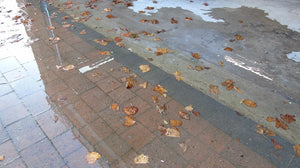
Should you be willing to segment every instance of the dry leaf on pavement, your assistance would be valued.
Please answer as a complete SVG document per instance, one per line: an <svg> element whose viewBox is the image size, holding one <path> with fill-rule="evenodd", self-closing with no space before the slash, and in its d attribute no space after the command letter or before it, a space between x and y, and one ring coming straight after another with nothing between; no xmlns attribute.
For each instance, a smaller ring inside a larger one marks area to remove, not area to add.
<svg viewBox="0 0 300 168"><path fill-rule="evenodd" d="M79 33L82 35L86 34L86 30L84 29Z"/></svg>
<svg viewBox="0 0 300 168"><path fill-rule="evenodd" d="M119 111L119 105L115 103L111 104L110 108L113 110L118 111Z"/></svg>
<svg viewBox="0 0 300 168"><path fill-rule="evenodd" d="M166 128L164 125L159 125L158 128L158 130L162 131L161 132L161 136L165 134L167 129Z"/></svg>
<svg viewBox="0 0 300 168"><path fill-rule="evenodd" d="M99 54L102 55L110 55L112 54L108 51L100 51Z"/></svg>
<svg viewBox="0 0 300 168"><path fill-rule="evenodd" d="M258 134L270 136L275 136L275 133L274 133L265 127L259 124L256 126L256 131Z"/></svg>
<svg viewBox="0 0 300 168"><path fill-rule="evenodd" d="M134 115L138 112L138 108L134 106L130 106L128 107L124 107L122 111L127 115Z"/></svg>
<svg viewBox="0 0 300 168"><path fill-rule="evenodd" d="M193 112L194 116L196 116L196 117L200 115L200 112L196 111L197 112Z"/></svg>
<svg viewBox="0 0 300 168"><path fill-rule="evenodd" d="M116 18L117 18L117 17L111 14L105 16L109 19Z"/></svg>
<svg viewBox="0 0 300 168"><path fill-rule="evenodd" d="M149 70L150 72L150 66L148 65L140 65L139 67L142 71L144 73L148 72Z"/></svg>
<svg viewBox="0 0 300 168"><path fill-rule="evenodd" d="M258 107L257 106L256 102L252 101L248 99L245 99L241 102L243 103L249 107L256 108L254 107Z"/></svg>
<svg viewBox="0 0 300 168"><path fill-rule="evenodd" d="M227 86L227 90L232 90L234 87L234 83L231 79L227 79L226 81L222 83L223 86Z"/></svg>
<svg viewBox="0 0 300 168"><path fill-rule="evenodd" d="M276 140L272 139L271 138L271 142L274 144L274 148L278 150L282 148L282 147Z"/></svg>
<svg viewBox="0 0 300 168"><path fill-rule="evenodd" d="M168 92L164 87L158 84L158 85L155 86L153 90L154 91L158 92L160 94L165 97L166 97L166 93Z"/></svg>
<svg viewBox="0 0 300 168"><path fill-rule="evenodd" d="M293 147L296 157L300 157L300 146L298 143L297 145L293 145Z"/></svg>
<svg viewBox="0 0 300 168"><path fill-rule="evenodd" d="M285 122L290 123L291 123L295 121L297 120L295 118L294 119L295 115L291 115L287 114L283 115L284 114L280 114L281 120L282 118Z"/></svg>
<svg viewBox="0 0 300 168"><path fill-rule="evenodd" d="M214 93L218 95L219 93L220 95L220 92L217 85L209 85L209 91L210 93Z"/></svg>
<svg viewBox="0 0 300 168"><path fill-rule="evenodd" d="M88 164L92 164L96 162L97 160L101 158L101 155L99 153L95 152L89 152L89 153L85 155L85 158Z"/></svg>
<svg viewBox="0 0 300 168"><path fill-rule="evenodd" d="M194 109L191 104L185 107L185 109L186 111L191 112L194 110Z"/></svg>
<svg viewBox="0 0 300 168"><path fill-rule="evenodd" d="M236 40L243 40L243 36L236 34L235 36Z"/></svg>
<svg viewBox="0 0 300 168"><path fill-rule="evenodd" d="M140 154L140 155L134 158L134 163L137 164L145 164L149 163L149 156L142 154Z"/></svg>
<svg viewBox="0 0 300 168"><path fill-rule="evenodd" d="M123 126L128 126L128 127L133 125L137 122L135 121L133 116L124 116L125 120L123 124Z"/></svg>
<svg viewBox="0 0 300 168"><path fill-rule="evenodd" d="M178 129L176 128L167 128L166 131L165 135L171 137L180 137L180 133Z"/></svg>
<svg viewBox="0 0 300 168"><path fill-rule="evenodd" d="M171 23L173 24L177 24L179 22L173 18L171 18Z"/></svg>
<svg viewBox="0 0 300 168"><path fill-rule="evenodd" d="M180 112L178 113L181 118L183 119L190 120L190 114L187 113L182 111L178 111Z"/></svg>
<svg viewBox="0 0 300 168"><path fill-rule="evenodd" d="M186 152L188 147L187 146L185 143L179 143L179 145L181 148L184 154L185 151Z"/></svg>
<svg viewBox="0 0 300 168"><path fill-rule="evenodd" d="M126 83L125 87L128 89L130 89L135 85L133 84L137 81L134 79L133 78L133 77L130 77L126 78Z"/></svg>
<svg viewBox="0 0 300 168"><path fill-rule="evenodd" d="M145 89L146 87L147 89L147 82L145 82L141 84L138 85L141 87Z"/></svg>
<svg viewBox="0 0 300 168"><path fill-rule="evenodd" d="M229 47L226 47L224 50L232 52L233 49Z"/></svg>
<svg viewBox="0 0 300 168"><path fill-rule="evenodd" d="M287 124L286 124L281 120L277 118L275 119L276 123L276 128L280 128L279 127L285 130L289 129L288 128Z"/></svg>
<svg viewBox="0 0 300 168"><path fill-rule="evenodd" d="M275 120L275 118L269 116L265 119L269 122L274 122Z"/></svg>
<svg viewBox="0 0 300 168"><path fill-rule="evenodd" d="M6 156L2 155L0 157L0 161L3 161L5 157Z"/></svg>
<svg viewBox="0 0 300 168"><path fill-rule="evenodd" d="M178 120L174 120L170 119L169 122L171 127L181 126L182 125L182 121Z"/></svg>
<svg viewBox="0 0 300 168"><path fill-rule="evenodd" d="M68 71L74 69L76 67L73 65L68 65L66 66L65 67L64 65L63 70Z"/></svg>
<svg viewBox="0 0 300 168"><path fill-rule="evenodd" d="M196 58L197 59L201 59L200 54L199 53L195 53L191 52L192 57Z"/></svg>

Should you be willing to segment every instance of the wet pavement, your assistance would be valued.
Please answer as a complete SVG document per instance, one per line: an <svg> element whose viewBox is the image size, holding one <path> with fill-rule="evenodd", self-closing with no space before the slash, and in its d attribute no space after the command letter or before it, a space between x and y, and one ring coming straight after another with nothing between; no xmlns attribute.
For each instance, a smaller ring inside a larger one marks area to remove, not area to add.
<svg viewBox="0 0 300 168"><path fill-rule="evenodd" d="M30 5L22 2L8 1L1 1L1 16L0 77L0 117L1 121L0 144L0 154L5 156L4 160L0 161L0 167L138 167L245 167L297 167L300 161L294 154L292 144L279 136L270 137L262 135L256 133L256 123L227 107L222 105L214 100L184 83L176 81L174 77L170 75L124 48L120 47L109 41L105 47L93 42L94 39L104 39L105 37L80 23L76 23L70 28L65 28L60 20L66 13L59 13L52 21L55 35L60 38L58 46L62 61L64 67L59 67L60 63L55 45L50 39L51 33L48 29L47 17L41 12L37 3ZM169 119L183 121L182 126L177 126L181 137L170 137L162 135L158 127L162 124L170 128ZM134 116L136 123L132 126L123 126L125 119L122 109L129 106L134 106L138 108L138 113ZM190 104L194 105L194 112L200 112L200 116L190 112L190 120L185 120L179 117L178 111L186 111L185 107ZM93 164L86 164L85 155L89 152L98 152L103 157ZM142 153L149 156L149 164L134 164L134 158ZM166 97L152 90L159 83L168 90ZM142 73L138 66L143 64L150 64L150 72ZM135 79L134 87L130 89L125 88L127 79ZM271 139L275 140L283 147L279 150L275 149ZM113 102L121 106L119 111L111 109ZM99 51L110 51L112 55L102 55ZM138 85L148 83L146 89ZM51 13L57 10L49 6ZM69 65L74 65L74 68L67 69ZM163 109L158 112L158 106ZM81 33L83 29L88 33Z"/></svg>

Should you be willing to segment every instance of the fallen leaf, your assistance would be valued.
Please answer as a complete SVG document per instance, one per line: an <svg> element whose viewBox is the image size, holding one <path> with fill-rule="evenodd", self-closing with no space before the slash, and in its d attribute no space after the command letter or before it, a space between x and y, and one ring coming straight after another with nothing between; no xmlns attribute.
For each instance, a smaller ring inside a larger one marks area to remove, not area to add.
<svg viewBox="0 0 300 168"><path fill-rule="evenodd" d="M185 17L186 20L194 20L190 17Z"/></svg>
<svg viewBox="0 0 300 168"><path fill-rule="evenodd" d="M265 130L267 135L270 136L275 136L276 134L268 129Z"/></svg>
<svg viewBox="0 0 300 168"><path fill-rule="evenodd" d="M150 72L150 66L148 65L140 65L139 67L142 71L144 73L148 72L149 70Z"/></svg>
<svg viewBox="0 0 300 168"><path fill-rule="evenodd" d="M64 16L60 19L65 20L69 19L69 16Z"/></svg>
<svg viewBox="0 0 300 168"><path fill-rule="evenodd" d="M204 3L204 6L208 6L208 3Z"/></svg>
<svg viewBox="0 0 300 168"><path fill-rule="evenodd" d="M217 85L209 85L209 91L210 93L214 93L218 95L219 94L220 94L219 90Z"/></svg>
<svg viewBox="0 0 300 168"><path fill-rule="evenodd" d="M158 48L156 52L156 55L160 55L168 53L174 53L174 51L166 49L167 48Z"/></svg>
<svg viewBox="0 0 300 168"><path fill-rule="evenodd" d="M102 20L102 18L98 17L96 17L95 20Z"/></svg>
<svg viewBox="0 0 300 168"><path fill-rule="evenodd" d="M119 111L119 105L115 103L114 103L110 105L110 109L117 111Z"/></svg>
<svg viewBox="0 0 300 168"><path fill-rule="evenodd" d="M108 51L99 51L99 54L102 55L110 55L112 54Z"/></svg>
<svg viewBox="0 0 300 168"><path fill-rule="evenodd" d="M195 70L198 71L202 71L204 69L200 66L195 66Z"/></svg>
<svg viewBox="0 0 300 168"><path fill-rule="evenodd" d="M116 18L117 18L117 17L111 14L105 16L109 19Z"/></svg>
<svg viewBox="0 0 300 168"><path fill-rule="evenodd" d="M129 107L124 107L122 111L127 115L134 115L138 112L138 108L134 106L127 106Z"/></svg>
<svg viewBox="0 0 300 168"><path fill-rule="evenodd" d="M140 11L137 13L141 14L146 13L146 11Z"/></svg>
<svg viewBox="0 0 300 168"><path fill-rule="evenodd" d="M171 18L171 23L173 24L177 24L179 22L173 18Z"/></svg>
<svg viewBox="0 0 300 168"><path fill-rule="evenodd" d="M163 105L156 105L156 111L160 113L161 114L165 113L166 109L167 111L167 107L164 103Z"/></svg>
<svg viewBox="0 0 300 168"><path fill-rule="evenodd" d="M123 39L119 37L115 37L114 41L115 40L117 42L121 42Z"/></svg>
<svg viewBox="0 0 300 168"><path fill-rule="evenodd" d="M153 39L155 40L153 41L162 41L161 38L157 37Z"/></svg>
<svg viewBox="0 0 300 168"><path fill-rule="evenodd" d="M220 63L221 66L224 66L224 62L222 60Z"/></svg>
<svg viewBox="0 0 300 168"><path fill-rule="evenodd" d="M180 148L182 149L183 153L187 151L187 145L184 143L179 143Z"/></svg>
<svg viewBox="0 0 300 168"><path fill-rule="evenodd" d="M86 30L84 29L79 33L82 35L86 34Z"/></svg>
<svg viewBox="0 0 300 168"><path fill-rule="evenodd" d="M110 8L104 8L104 11L107 12L111 12L113 10Z"/></svg>
<svg viewBox="0 0 300 168"><path fill-rule="evenodd" d="M118 45L120 47L124 47L126 46L122 43L118 42L115 44Z"/></svg>
<svg viewBox="0 0 300 168"><path fill-rule="evenodd" d="M234 88L238 93L242 93L240 89L238 87L234 86Z"/></svg>
<svg viewBox="0 0 300 168"><path fill-rule="evenodd" d="M155 0L152 2L156 4L157 3L159 3Z"/></svg>
<svg viewBox="0 0 300 168"><path fill-rule="evenodd" d="M180 137L180 133L178 129L176 128L167 128L166 131L165 135L171 137Z"/></svg>
<svg viewBox="0 0 300 168"><path fill-rule="evenodd" d="M228 47L227 46L224 50L232 52L234 50L232 48Z"/></svg>
<svg viewBox="0 0 300 168"><path fill-rule="evenodd" d="M134 158L134 163L137 164L145 164L149 163L149 156L142 154L140 154L140 155Z"/></svg>
<svg viewBox="0 0 300 168"><path fill-rule="evenodd" d="M284 114L280 114L281 120L282 118L285 122L290 123L291 123L295 121L297 120L295 118L294 119L295 115L291 115L287 114L283 115Z"/></svg>
<svg viewBox="0 0 300 168"><path fill-rule="evenodd" d="M138 85L141 87L145 89L146 87L147 89L147 82L145 82L141 84Z"/></svg>
<svg viewBox="0 0 300 168"><path fill-rule="evenodd" d="M191 52L192 57L196 58L197 59L201 59L200 54L199 53L195 53Z"/></svg>
<svg viewBox="0 0 300 168"><path fill-rule="evenodd" d="M68 71L74 69L76 67L73 65L68 65L66 66L65 67L64 65L63 70Z"/></svg>
<svg viewBox="0 0 300 168"><path fill-rule="evenodd" d="M271 142L274 144L274 148L278 150L282 148L282 147L276 140L272 139L271 138Z"/></svg>
<svg viewBox="0 0 300 168"><path fill-rule="evenodd" d="M158 130L162 131L161 132L161 136L165 134L167 129L166 128L164 125L159 125L158 128Z"/></svg>
<svg viewBox="0 0 300 168"><path fill-rule="evenodd" d="M127 79L126 77L126 82L125 86L127 89L131 89L134 85L134 84L136 81L137 80L133 79L133 77L128 77Z"/></svg>
<svg viewBox="0 0 300 168"><path fill-rule="evenodd" d="M243 40L243 37L242 36L237 34L238 35L235 35L236 40Z"/></svg>
<svg viewBox="0 0 300 168"><path fill-rule="evenodd" d="M127 127L132 126L137 122L135 121L133 116L124 116L125 120L123 124L123 126L129 126Z"/></svg>
<svg viewBox="0 0 300 168"><path fill-rule="evenodd" d="M151 7L147 6L145 9L149 10L153 10L154 8L155 7Z"/></svg>
<svg viewBox="0 0 300 168"><path fill-rule="evenodd" d="M277 118L275 119L276 123L276 128L280 128L279 127L285 130L289 129L288 128L287 124L286 124L281 120Z"/></svg>
<svg viewBox="0 0 300 168"><path fill-rule="evenodd" d="M200 112L196 111L198 112L193 112L194 116L196 116L196 117L200 115Z"/></svg>
<svg viewBox="0 0 300 168"><path fill-rule="evenodd" d="M185 107L185 109L186 111L191 112L194 110L194 109L191 104Z"/></svg>
<svg viewBox="0 0 300 168"><path fill-rule="evenodd" d="M121 67L121 71L124 73L129 73L131 71L126 67Z"/></svg>
<svg viewBox="0 0 300 168"><path fill-rule="evenodd" d="M298 143L297 145L293 145L293 147L296 157L300 157L300 146Z"/></svg>
<svg viewBox="0 0 300 168"><path fill-rule="evenodd" d="M275 118L269 116L265 119L269 122L274 122L275 120Z"/></svg>
<svg viewBox="0 0 300 168"><path fill-rule="evenodd" d="M256 132L259 134L264 135L265 133L264 127L262 125L258 124L256 127Z"/></svg>
<svg viewBox="0 0 300 168"><path fill-rule="evenodd" d="M63 24L62 27L64 28L68 28L74 26L71 24Z"/></svg>
<svg viewBox="0 0 300 168"><path fill-rule="evenodd" d="M243 23L243 21L242 20L238 20L239 23Z"/></svg>
<svg viewBox="0 0 300 168"><path fill-rule="evenodd" d="M99 153L95 152L89 152L89 153L85 155L85 158L88 164L94 164L97 160L101 158L101 155Z"/></svg>
<svg viewBox="0 0 300 168"><path fill-rule="evenodd" d="M152 98L154 102L154 103L158 103L158 99L157 96L152 96Z"/></svg>
<svg viewBox="0 0 300 168"><path fill-rule="evenodd" d="M178 120L174 120L170 119L169 122L171 127L181 126L182 125L182 121Z"/></svg>
<svg viewBox="0 0 300 168"><path fill-rule="evenodd" d="M180 112L178 113L181 118L183 119L190 120L190 114L187 113L182 111L178 111Z"/></svg>
<svg viewBox="0 0 300 168"><path fill-rule="evenodd" d="M2 155L0 157L0 161L3 161L5 157L6 156Z"/></svg>
<svg viewBox="0 0 300 168"><path fill-rule="evenodd" d="M227 79L226 81L222 83L223 86L227 86L227 90L232 90L234 87L234 83L231 79Z"/></svg>
<svg viewBox="0 0 300 168"><path fill-rule="evenodd" d="M164 124L168 124L169 122L165 120L163 120Z"/></svg>
<svg viewBox="0 0 300 168"><path fill-rule="evenodd" d="M158 92L159 94L163 95L168 92L164 87L158 84L158 85L155 86L153 90L154 91Z"/></svg>
<svg viewBox="0 0 300 168"><path fill-rule="evenodd" d="M192 70L196 69L191 65L188 65L187 68L191 70Z"/></svg>
<svg viewBox="0 0 300 168"><path fill-rule="evenodd" d="M249 107L256 108L254 107L258 107L257 106L256 102L252 101L248 99L244 99L242 102Z"/></svg>
<svg viewBox="0 0 300 168"><path fill-rule="evenodd" d="M185 78L181 76L176 76L176 80L179 81L183 80Z"/></svg>
<svg viewBox="0 0 300 168"><path fill-rule="evenodd" d="M48 26L48 30L54 30L56 28L53 26Z"/></svg>

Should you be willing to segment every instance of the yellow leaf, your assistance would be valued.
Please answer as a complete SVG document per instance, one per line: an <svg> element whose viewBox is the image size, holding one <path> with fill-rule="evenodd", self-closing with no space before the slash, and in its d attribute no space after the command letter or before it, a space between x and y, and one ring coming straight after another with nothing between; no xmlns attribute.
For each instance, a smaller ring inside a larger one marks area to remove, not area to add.
<svg viewBox="0 0 300 168"><path fill-rule="evenodd" d="M148 72L149 70L150 72L150 66L148 65L140 65L139 67L142 71L144 73Z"/></svg>
<svg viewBox="0 0 300 168"><path fill-rule="evenodd" d="M179 81L183 80L185 78L181 76L176 76L176 80Z"/></svg>
<svg viewBox="0 0 300 168"><path fill-rule="evenodd" d="M258 107L257 106L256 102L252 101L248 99L244 99L242 102L249 107L256 108L254 107Z"/></svg>
<svg viewBox="0 0 300 168"><path fill-rule="evenodd" d="M178 120L174 120L170 119L169 122L171 126L171 127L180 126L182 125L182 121Z"/></svg>
<svg viewBox="0 0 300 168"><path fill-rule="evenodd" d="M115 103L111 104L110 108L113 110L118 111L119 111L119 105Z"/></svg>
<svg viewBox="0 0 300 168"><path fill-rule="evenodd" d="M2 155L0 157L0 161L3 161L5 157L6 156Z"/></svg>
<svg viewBox="0 0 300 168"><path fill-rule="evenodd" d="M135 121L133 116L124 116L125 120L123 124L123 126L129 126L127 127L132 126L137 122Z"/></svg>
<svg viewBox="0 0 300 168"><path fill-rule="evenodd" d="M300 145L298 144L296 145L293 146L293 147L296 157L300 157Z"/></svg>
<svg viewBox="0 0 300 168"><path fill-rule="evenodd" d="M149 156L142 154L134 158L135 165L136 164L145 164L149 163Z"/></svg>
<svg viewBox="0 0 300 168"><path fill-rule="evenodd" d="M110 55L112 54L108 51L100 51L99 54L102 55Z"/></svg>
<svg viewBox="0 0 300 168"><path fill-rule="evenodd" d="M153 39L155 40L153 41L163 41L158 37L157 37Z"/></svg>
<svg viewBox="0 0 300 168"><path fill-rule="evenodd" d="M85 158L88 164L92 164L96 162L97 160L101 158L101 155L99 153L95 152L89 152L89 153L85 155Z"/></svg>
<svg viewBox="0 0 300 168"><path fill-rule="evenodd" d="M167 128L166 131L165 135L171 137L180 137L180 131L179 133L178 129L174 128Z"/></svg>

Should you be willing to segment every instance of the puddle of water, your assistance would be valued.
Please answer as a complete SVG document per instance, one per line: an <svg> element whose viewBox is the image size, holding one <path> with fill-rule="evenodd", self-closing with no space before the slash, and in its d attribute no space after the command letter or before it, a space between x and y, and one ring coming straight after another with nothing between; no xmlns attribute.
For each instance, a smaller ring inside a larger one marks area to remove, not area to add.
<svg viewBox="0 0 300 168"><path fill-rule="evenodd" d="M288 54L287 55L288 58L293 60L297 62L300 62L300 52L292 52Z"/></svg>
<svg viewBox="0 0 300 168"><path fill-rule="evenodd" d="M191 11L195 14L200 16L204 21L211 22L223 22L223 20L219 20L214 18L209 15L212 9L217 8L222 8L226 7L231 8L239 8L243 6L247 6L248 7L261 9L268 13L268 18L279 21L283 25L287 25L292 30L300 32L300 18L299 20L300 10L299 11L300 6L299 1L296 0L287 2L288 1L272 0L233 0L221 1L215 0L195 1L191 2L188 0L168 0L158 1L156 4L151 1L147 0L139 0L133 2L133 6L129 8L134 10L133 11L138 13L140 11L146 11L145 14L150 15L151 13L155 13L161 8L175 8L179 7L185 10ZM154 10L145 10L146 6L154 7ZM208 3L208 6L205 6L204 3Z"/></svg>

